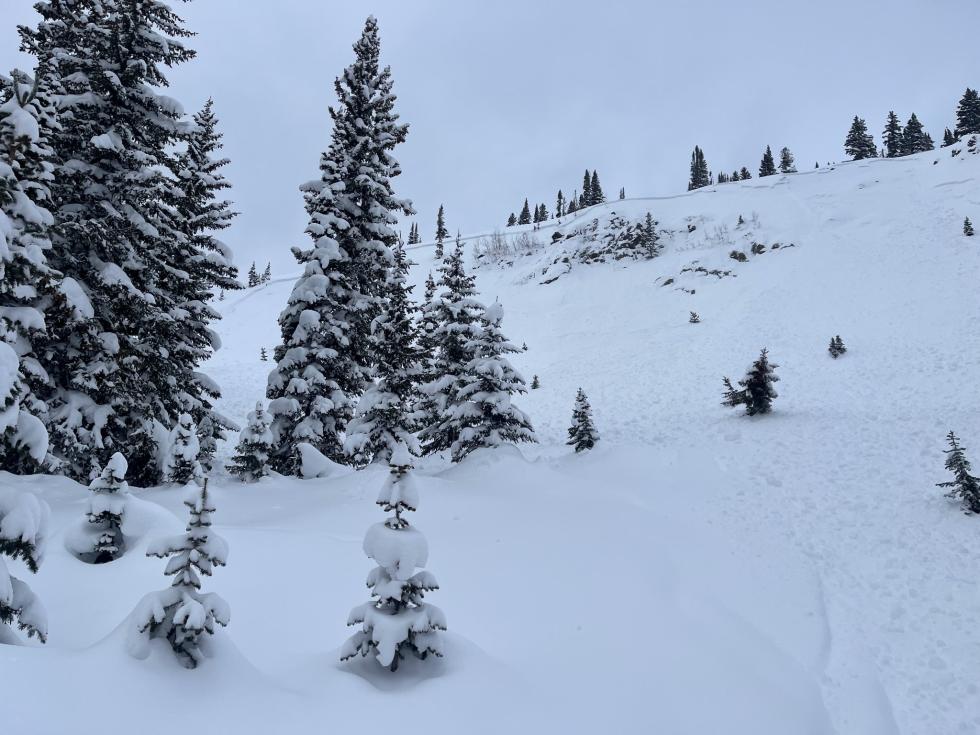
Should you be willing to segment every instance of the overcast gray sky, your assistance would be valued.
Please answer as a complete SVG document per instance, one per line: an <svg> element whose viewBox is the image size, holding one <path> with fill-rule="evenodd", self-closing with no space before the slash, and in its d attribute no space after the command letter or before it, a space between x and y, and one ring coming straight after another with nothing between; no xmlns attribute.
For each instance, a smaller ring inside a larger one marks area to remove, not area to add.
<svg viewBox="0 0 980 735"><path fill-rule="evenodd" d="M380 19L384 62L392 66L402 119L411 125L408 142L396 152L404 171L396 190L414 200L424 239L432 238L437 205L445 203L451 230L476 231L499 225L528 197L553 209L556 191L580 188L583 169L597 167L607 196L625 185L628 195L663 195L685 190L691 147L700 144L714 172L747 165L755 174L765 146L792 148L800 168L843 157L842 142L852 116L861 115L878 136L889 108L905 121L914 110L938 144L966 85L980 86L980 0L712 0L563 2L424 0L275 0L196 0L172 3L199 35L190 41L199 58L172 73L172 92L191 112L212 95L224 129L236 204L242 214L224 238L235 248L239 265L271 260L276 274L296 271L288 247L304 243L305 216L297 185L316 176L319 152L328 144L332 80L352 58L351 46L369 12ZM32 0L0 0L0 67L22 66L14 24L35 22Z"/></svg>

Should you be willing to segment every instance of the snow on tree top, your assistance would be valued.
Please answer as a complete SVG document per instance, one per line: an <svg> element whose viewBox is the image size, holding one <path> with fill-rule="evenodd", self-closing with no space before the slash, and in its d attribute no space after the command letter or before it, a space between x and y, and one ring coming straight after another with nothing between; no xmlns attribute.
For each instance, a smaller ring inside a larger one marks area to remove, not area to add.
<svg viewBox="0 0 980 735"><path fill-rule="evenodd" d="M43 541L47 533L47 527L50 511L48 505L30 493L16 491L12 488L0 487L0 539L23 542L36 548L35 562L40 564Z"/></svg>
<svg viewBox="0 0 980 735"><path fill-rule="evenodd" d="M393 529L383 522L372 525L367 531L363 544L363 549L366 555L374 560L389 573L392 579L404 581L410 578L418 567L424 567L427 561L428 551L427 540L421 532L410 526Z"/></svg>

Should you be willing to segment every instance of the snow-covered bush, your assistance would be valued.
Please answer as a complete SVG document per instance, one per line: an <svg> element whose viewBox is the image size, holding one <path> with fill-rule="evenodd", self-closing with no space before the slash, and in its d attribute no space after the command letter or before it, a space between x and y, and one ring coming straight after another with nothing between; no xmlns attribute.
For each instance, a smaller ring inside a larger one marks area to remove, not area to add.
<svg viewBox="0 0 980 735"><path fill-rule="evenodd" d="M131 616L132 628L129 633L128 650L135 658L145 658L149 653L149 640L159 638L168 641L181 664L188 668L195 668L204 659L204 636L213 634L216 623L226 627L230 620L230 608L225 600L215 593L201 593L201 576L211 576L214 567L226 565L228 550L227 542L211 529L211 515L215 509L209 498L206 480L201 488L192 483L187 486L188 495L184 502L189 510L190 519L185 534L159 540L147 547L147 556L170 557L164 573L175 576L171 587L145 596Z"/></svg>
<svg viewBox="0 0 980 735"><path fill-rule="evenodd" d="M724 377L724 383L725 389L723 405L734 407L741 405L745 406L747 415L765 414L770 412L772 402L778 395L772 384L780 380L773 370L779 366L768 361L768 353L767 349L762 349L760 356L749 369L745 377L739 381L739 388L735 388L728 377Z"/></svg>
<svg viewBox="0 0 980 735"><path fill-rule="evenodd" d="M203 477L203 471L199 461L200 445L195 424L190 414L185 413L180 415L177 423L170 434L168 453L165 466L165 477L167 481L176 484L185 484L191 481L200 481Z"/></svg>
<svg viewBox="0 0 980 735"><path fill-rule="evenodd" d="M129 499L128 484L125 479L128 465L122 454L117 452L109 460L99 477L95 478L89 486L90 493L86 513L87 520L90 525L88 548L73 548L82 560L98 564L112 561L123 555L126 545L122 527L127 503Z"/></svg>
<svg viewBox="0 0 980 735"><path fill-rule="evenodd" d="M353 608L347 625L361 625L361 629L346 641L341 650L341 660L372 654L381 665L394 671L409 652L422 660L430 654L443 656L438 631L446 630L446 618L441 610L423 601L424 593L438 588L435 576L423 569L415 571L427 563L428 547L425 537L402 517L403 512L416 510L419 502L418 491L411 475L412 458L403 444L394 451L389 461L390 472L379 494L377 504L391 515L383 522L370 527L364 539L363 548L366 555L379 565L368 574L367 585L372 591L372 600Z"/></svg>
<svg viewBox="0 0 980 735"><path fill-rule="evenodd" d="M579 388L576 396L572 418L572 423L568 430L568 439L567 444L574 447L577 453L593 448L599 439L599 435L592 418L592 410L587 397L583 390Z"/></svg>
<svg viewBox="0 0 980 735"><path fill-rule="evenodd" d="M254 411L249 413L246 427L242 430L235 454L227 468L229 472L248 482L255 481L269 474L268 463L273 443L273 438L270 428L271 418L264 409L263 402L258 401Z"/></svg>
<svg viewBox="0 0 980 735"><path fill-rule="evenodd" d="M48 505L31 494L17 492L10 488L0 487L0 644L20 642L12 629L14 625L44 643L47 639L47 617L43 606L27 584L9 573L3 557L22 561L32 573L36 573L43 559L49 512Z"/></svg>

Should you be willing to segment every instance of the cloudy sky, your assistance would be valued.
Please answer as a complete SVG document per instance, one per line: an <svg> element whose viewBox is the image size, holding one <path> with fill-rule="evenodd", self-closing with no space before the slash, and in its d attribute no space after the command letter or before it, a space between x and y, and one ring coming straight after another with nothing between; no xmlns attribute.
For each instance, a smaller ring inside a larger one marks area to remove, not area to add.
<svg viewBox="0 0 980 735"><path fill-rule="evenodd" d="M369 12L380 18L384 61L392 66L403 120L411 124L409 141L397 151L404 171L396 188L415 202L423 236L431 237L438 204L445 203L450 228L471 232L499 226L527 197L553 208L556 191L579 188L584 169L597 167L607 194L664 195L684 191L691 148L701 144L713 171L757 167L765 145L791 147L801 168L843 157L842 142L852 116L863 116L877 135L890 108L905 121L913 110L938 142L966 85L980 86L980 2L976 0L711 0L564 2L425 0L275 0L198 0L174 3L198 36L190 44L199 51L198 59L172 73L172 92L190 112L212 95L223 124L236 203L242 214L226 237L242 263L271 260L276 274L294 272L289 246L303 243L304 212L297 186L316 175L319 152L328 144L332 80L352 57L350 47ZM13 24L35 22L31 0L0 0L0 67L24 66Z"/></svg>

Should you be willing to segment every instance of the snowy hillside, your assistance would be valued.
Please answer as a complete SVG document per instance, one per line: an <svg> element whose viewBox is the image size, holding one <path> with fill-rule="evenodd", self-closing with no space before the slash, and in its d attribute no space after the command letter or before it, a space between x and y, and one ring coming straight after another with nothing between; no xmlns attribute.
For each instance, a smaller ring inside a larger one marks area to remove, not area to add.
<svg viewBox="0 0 980 735"><path fill-rule="evenodd" d="M109 725L91 706L100 700L118 726L154 733L174 732L173 711L213 732L244 733L336 731L397 726L400 732L653 732L674 735L930 735L980 732L980 597L977 585L980 523L942 496L944 436L953 428L980 462L980 297L980 239L961 235L964 216L980 222L980 154L964 144L914 156L854 162L808 172L721 185L669 198L616 200L531 231L507 231L509 251L473 260L483 300L503 303L507 336L528 346L513 362L542 385L518 401L534 422L541 445L478 451L457 467L429 457L416 474L422 500L415 519L430 541L429 567L442 586L430 596L448 615L447 655L392 676L376 667L338 663L349 609L367 599L361 538L382 517L373 502L385 476L376 468L308 481L272 478L247 486L224 474L212 479L216 527L231 547L227 565L204 582L231 605L231 623L217 634L216 655L193 672L182 669L163 644L142 662L126 655L124 622L145 593L167 586L162 561L143 556L148 542L184 528L180 492L170 487L135 492L140 525L133 550L111 565L83 565L64 547L87 502L85 490L69 480L0 475L0 485L31 488L52 505L47 557L30 584L50 612L47 646L0 647L8 732L101 733ZM220 301L222 348L206 369L223 386L222 412L240 423L264 393L270 355L279 338L276 320L294 280L280 279ZM773 414L754 418L721 406L723 374L737 379L764 346L780 368ZM595 256L589 224L641 220L648 211L656 218L662 253L652 260ZM589 394L601 440L593 452L576 456L563 444L577 388ZM417 285L436 266L431 245L411 249ZM826 344L839 333L849 352L832 361ZM485 252L490 232L467 237L470 249ZM56 707L40 691L59 692Z"/></svg>

